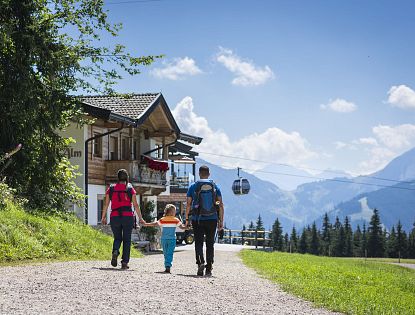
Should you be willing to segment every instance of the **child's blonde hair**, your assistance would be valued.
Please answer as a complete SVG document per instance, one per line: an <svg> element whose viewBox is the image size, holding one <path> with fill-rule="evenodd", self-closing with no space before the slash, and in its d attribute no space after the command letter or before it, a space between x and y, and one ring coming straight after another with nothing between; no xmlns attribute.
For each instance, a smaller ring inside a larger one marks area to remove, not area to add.
<svg viewBox="0 0 415 315"><path fill-rule="evenodd" d="M176 206L172 204L167 204L165 207L164 212L164 216L168 215L169 213L174 216L176 213Z"/></svg>

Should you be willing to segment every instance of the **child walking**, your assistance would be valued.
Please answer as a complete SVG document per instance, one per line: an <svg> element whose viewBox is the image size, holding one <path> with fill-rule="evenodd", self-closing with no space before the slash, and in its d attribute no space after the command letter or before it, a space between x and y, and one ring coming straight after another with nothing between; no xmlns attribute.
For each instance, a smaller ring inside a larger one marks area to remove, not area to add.
<svg viewBox="0 0 415 315"><path fill-rule="evenodd" d="M163 217L159 220L154 222L142 224L145 226L160 226L162 230L161 241L164 257L165 273L170 273L170 269L172 265L173 257L174 250L176 246L176 226L182 229L186 229L186 227L179 219L175 217L176 211L176 207L172 204L167 204L165 208Z"/></svg>

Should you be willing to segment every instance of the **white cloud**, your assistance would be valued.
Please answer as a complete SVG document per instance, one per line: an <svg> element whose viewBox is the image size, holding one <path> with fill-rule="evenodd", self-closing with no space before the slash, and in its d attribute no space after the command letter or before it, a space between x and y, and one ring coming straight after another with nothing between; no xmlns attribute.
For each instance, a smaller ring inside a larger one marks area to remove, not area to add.
<svg viewBox="0 0 415 315"><path fill-rule="evenodd" d="M335 144L337 150L342 149L348 146L348 144L341 141L336 141Z"/></svg>
<svg viewBox="0 0 415 315"><path fill-rule="evenodd" d="M346 143L341 141L338 141L334 142L336 150L346 149L353 150L357 150L357 148L355 144L359 144L357 142L353 141L350 143Z"/></svg>
<svg viewBox="0 0 415 315"><path fill-rule="evenodd" d="M404 124L393 127L385 125L381 125L377 126L372 129L374 134L379 140L382 143L387 147L391 149L402 150L410 149L409 148L414 145L415 139L415 125L409 124Z"/></svg>
<svg viewBox="0 0 415 315"><path fill-rule="evenodd" d="M255 86L265 84L268 80L274 79L275 75L269 66L259 67L254 65L252 61L248 60L243 60L231 50L220 47L220 50L216 57L216 61L220 63L231 72L235 74L236 77L232 80L232 84L242 86Z"/></svg>
<svg viewBox="0 0 415 315"><path fill-rule="evenodd" d="M217 156L202 154L205 152L259 160L266 160L294 165L299 165L304 161L317 155L308 148L308 142L297 132L288 133L278 128L269 128L261 133L254 133L237 140L233 142L224 131L211 129L206 118L195 114L193 101L191 97L186 97L180 101L172 112L178 124L183 131L198 136L203 137L203 141L197 148L201 157L208 160L213 163L227 167L241 166L250 171L261 169L266 165L259 163L234 159L226 159Z"/></svg>
<svg viewBox="0 0 415 315"><path fill-rule="evenodd" d="M357 143L355 144L361 144L365 145L378 146L378 143L376 139L372 137L367 137L365 138L361 138L355 142Z"/></svg>
<svg viewBox="0 0 415 315"><path fill-rule="evenodd" d="M399 155L395 152L387 148L383 147L374 147L369 150L369 154L370 158L366 160L359 163L359 173L364 174L370 174L375 172L383 168L394 158Z"/></svg>
<svg viewBox="0 0 415 315"><path fill-rule="evenodd" d="M342 113L347 113L355 111L357 107L354 103L346 101L347 100L337 98L333 101L330 100L328 104L322 104L321 103L320 108L324 110L329 110Z"/></svg>
<svg viewBox="0 0 415 315"><path fill-rule="evenodd" d="M177 58L172 61L174 62L164 62L164 68L157 68L153 69L150 73L154 76L160 78L164 78L172 80L177 80L182 79L187 76L193 76L202 73L202 72L197 66L194 60L188 57L182 58Z"/></svg>
<svg viewBox="0 0 415 315"><path fill-rule="evenodd" d="M370 157L359 164L360 169L364 174L372 173L381 169L387 165L392 159L402 154L415 146L415 125L409 124L396 125L398 126L379 125L372 128L373 137L363 138L353 141L353 143L358 143L369 146L366 149Z"/></svg>
<svg viewBox="0 0 415 315"><path fill-rule="evenodd" d="M398 85L400 86L392 86L388 92L389 97L388 98L388 103L392 105L393 106L398 107L404 109L415 109L415 91L408 87L409 86L402 85Z"/></svg>

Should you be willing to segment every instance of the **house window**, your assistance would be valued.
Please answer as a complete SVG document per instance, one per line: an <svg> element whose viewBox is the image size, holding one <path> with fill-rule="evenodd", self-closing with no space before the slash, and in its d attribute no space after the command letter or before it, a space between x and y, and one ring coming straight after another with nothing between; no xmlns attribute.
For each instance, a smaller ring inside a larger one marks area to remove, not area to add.
<svg viewBox="0 0 415 315"><path fill-rule="evenodd" d="M110 137L109 150L109 160L118 160L118 138L113 136Z"/></svg>
<svg viewBox="0 0 415 315"><path fill-rule="evenodd" d="M102 214L104 206L104 201L105 195L97 195L97 224L100 225L101 223Z"/></svg>
<svg viewBox="0 0 415 315"><path fill-rule="evenodd" d="M100 137L93 140L93 156L96 157L102 157L102 137ZM94 137L95 136L101 135L98 133L94 133Z"/></svg>

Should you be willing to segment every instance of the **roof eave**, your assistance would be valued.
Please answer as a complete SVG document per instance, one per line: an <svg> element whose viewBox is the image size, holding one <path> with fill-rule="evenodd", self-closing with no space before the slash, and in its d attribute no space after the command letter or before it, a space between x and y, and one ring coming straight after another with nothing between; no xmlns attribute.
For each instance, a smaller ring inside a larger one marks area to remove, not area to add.
<svg viewBox="0 0 415 315"><path fill-rule="evenodd" d="M198 145L202 142L203 138L191 135L181 132L180 133L178 139L178 140L182 140L193 144Z"/></svg>
<svg viewBox="0 0 415 315"><path fill-rule="evenodd" d="M105 120L109 120L116 121L130 125L135 127L136 126L136 122L135 120L125 116L114 113L111 110L98 107L94 106L83 101L81 101L83 107L86 112L90 115L96 118L100 118Z"/></svg>
<svg viewBox="0 0 415 315"><path fill-rule="evenodd" d="M167 105L166 101L161 93L159 93L155 99L153 101L147 108L140 116L136 121L137 126L138 126L144 123L144 122L156 108L159 104L164 107L163 108L169 121L173 127L176 134L176 138L178 139L181 132L172 114L170 109Z"/></svg>

